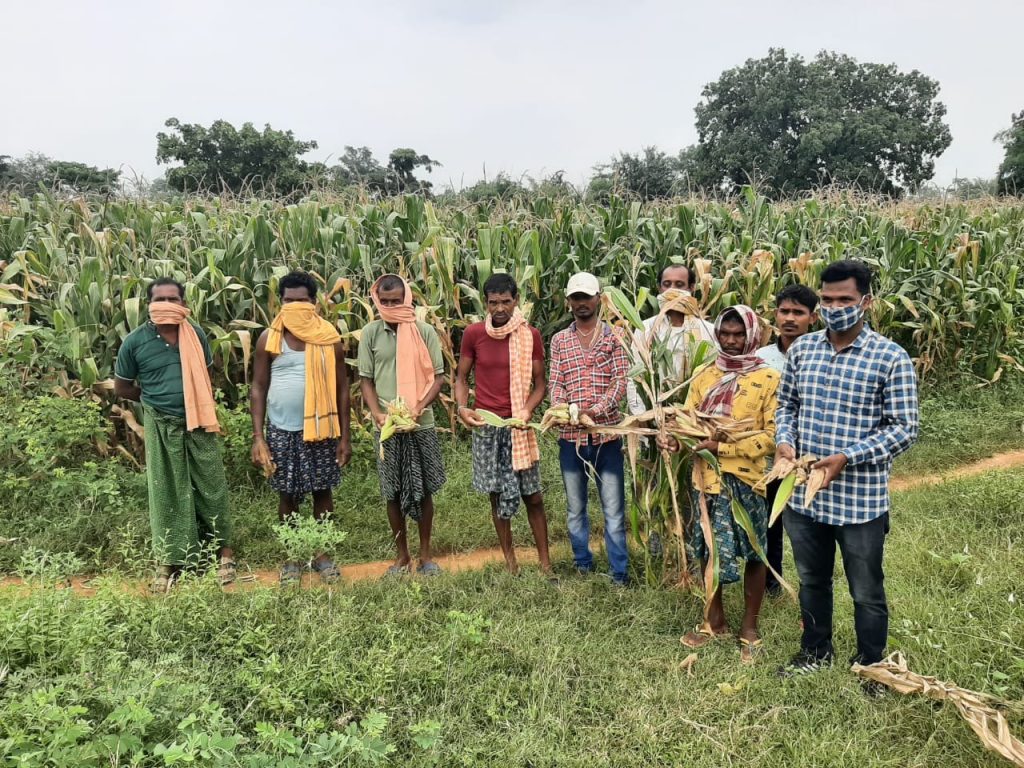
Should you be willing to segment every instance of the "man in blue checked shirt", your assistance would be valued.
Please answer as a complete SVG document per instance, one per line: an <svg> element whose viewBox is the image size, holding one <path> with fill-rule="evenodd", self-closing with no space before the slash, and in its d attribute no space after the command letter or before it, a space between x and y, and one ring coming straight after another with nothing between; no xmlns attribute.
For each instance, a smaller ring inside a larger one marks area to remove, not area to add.
<svg viewBox="0 0 1024 768"><path fill-rule="evenodd" d="M805 510L802 487L798 487L783 515L801 582L800 601L804 628L800 652L779 673L785 677L814 672L832 663L833 573L836 544L840 550L854 606L857 653L853 660L867 665L882 660L888 633L888 609L884 587L883 546L889 527L889 472L893 459L916 441L919 425L916 375L906 350L867 327L864 314L871 304L871 273L866 263L847 259L829 265L821 275L820 316L827 329L800 337L790 347L778 395L776 460L811 455L820 459L814 466L826 471L822 489Z"/></svg>

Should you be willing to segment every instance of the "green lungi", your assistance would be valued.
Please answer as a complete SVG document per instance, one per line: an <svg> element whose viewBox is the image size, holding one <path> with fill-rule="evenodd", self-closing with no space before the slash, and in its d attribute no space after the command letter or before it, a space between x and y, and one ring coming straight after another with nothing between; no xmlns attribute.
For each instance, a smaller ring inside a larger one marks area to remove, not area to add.
<svg viewBox="0 0 1024 768"><path fill-rule="evenodd" d="M215 550L230 544L227 486L219 435L201 430L186 432L184 419L161 413L148 406L144 408L145 449L149 497L149 512L155 553L160 565L181 565L197 561L204 547L211 547Z"/></svg>

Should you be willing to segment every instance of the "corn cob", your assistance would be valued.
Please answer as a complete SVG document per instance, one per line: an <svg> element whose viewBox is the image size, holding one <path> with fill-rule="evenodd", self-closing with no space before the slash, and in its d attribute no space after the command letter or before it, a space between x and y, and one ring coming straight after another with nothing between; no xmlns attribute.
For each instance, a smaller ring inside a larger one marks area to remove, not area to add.
<svg viewBox="0 0 1024 768"><path fill-rule="evenodd" d="M475 408L475 412L479 417L483 421L489 426L501 428L508 427L520 428L526 426L525 422L521 419L515 418L505 418L485 409Z"/></svg>
<svg viewBox="0 0 1024 768"><path fill-rule="evenodd" d="M407 405L401 397L397 397L388 406L385 421L381 427L379 441L379 458L384 459L383 443L397 433L405 433L415 430L417 423Z"/></svg>

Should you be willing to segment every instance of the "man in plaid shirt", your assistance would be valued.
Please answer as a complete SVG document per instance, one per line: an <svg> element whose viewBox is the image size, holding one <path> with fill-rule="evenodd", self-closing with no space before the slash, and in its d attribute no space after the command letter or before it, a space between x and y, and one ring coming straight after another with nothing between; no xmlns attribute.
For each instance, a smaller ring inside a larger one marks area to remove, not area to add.
<svg viewBox="0 0 1024 768"><path fill-rule="evenodd" d="M620 419L620 404L626 395L626 375L630 366L625 349L613 329L599 320L600 283L591 273L581 272L569 279L566 294L574 320L570 326L553 337L550 352L549 396L552 405L575 404L598 425L616 424ZM594 474L604 517L604 533L612 580L622 587L627 583L627 555L625 521L624 467L621 438L591 435L581 428L566 426L559 431L560 462L568 508L568 529L576 567L582 574L594 571L593 556L589 547L590 527L587 510L589 473Z"/></svg>
<svg viewBox="0 0 1024 768"><path fill-rule="evenodd" d="M918 404L915 371L905 350L865 325L864 315L872 300L870 268L856 259L832 263L821 274L820 315L827 329L800 337L791 345L779 391L775 459L812 455L820 459L814 466L825 470L824 486L805 510L802 487L798 487L783 515L801 582L800 599L804 628L800 652L779 673L786 677L816 671L832 663L833 573L836 544L840 550L855 610L857 653L853 660L867 665L882 660L888 632L888 610L884 588L883 545L889 526L889 472L893 459L912 445L918 434ZM869 694L879 693L877 686L868 689Z"/></svg>

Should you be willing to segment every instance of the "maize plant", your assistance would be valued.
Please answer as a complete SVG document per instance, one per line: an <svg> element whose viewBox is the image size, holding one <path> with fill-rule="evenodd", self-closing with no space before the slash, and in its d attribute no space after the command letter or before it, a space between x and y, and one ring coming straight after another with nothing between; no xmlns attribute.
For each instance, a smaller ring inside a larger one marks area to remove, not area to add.
<svg viewBox="0 0 1024 768"><path fill-rule="evenodd" d="M255 339L276 312L276 280L293 267L314 272L324 289L320 304L354 350L361 327L374 316L366 299L372 280L387 270L409 277L425 319L439 329L448 366L453 364L462 327L484 314L479 291L485 278L499 269L516 276L532 323L548 338L569 320L561 290L572 273L586 269L635 298L641 315L658 311L651 292L660 266L673 261L691 264L699 276L698 299L709 316L740 300L769 318L774 294L793 281L817 287L823 266L846 256L865 259L877 273L871 325L908 348L921 375L935 379L966 373L991 382L1007 372L1024 370L1024 288L1019 277L1024 260L1024 204L1003 202L940 204L886 203L837 194L773 204L748 189L733 202L667 201L645 204L613 198L604 206L538 197L467 206L441 205L413 196L370 202L351 198L311 199L297 204L195 197L173 202L64 200L41 194L0 199L0 307L7 323L47 327L58 334L67 375L87 388L111 375L114 357L123 337L145 319L145 288L153 276L172 275L185 283L194 315L209 333L216 357L215 381L229 401L242 396ZM456 423L450 401L445 401L450 428Z"/></svg>

